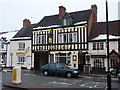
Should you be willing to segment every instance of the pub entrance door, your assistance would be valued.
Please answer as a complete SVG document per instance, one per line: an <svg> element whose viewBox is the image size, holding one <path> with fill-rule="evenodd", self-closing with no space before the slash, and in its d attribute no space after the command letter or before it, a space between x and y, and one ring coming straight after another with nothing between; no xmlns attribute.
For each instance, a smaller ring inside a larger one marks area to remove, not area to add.
<svg viewBox="0 0 120 90"><path fill-rule="evenodd" d="M85 62L85 54L83 53L78 53L78 68L82 73L84 68Z"/></svg>

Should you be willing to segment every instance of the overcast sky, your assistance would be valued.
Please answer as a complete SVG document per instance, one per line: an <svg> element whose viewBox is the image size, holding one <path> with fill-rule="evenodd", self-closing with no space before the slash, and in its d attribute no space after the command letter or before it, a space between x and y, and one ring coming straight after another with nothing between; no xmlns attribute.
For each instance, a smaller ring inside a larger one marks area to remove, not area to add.
<svg viewBox="0 0 120 90"><path fill-rule="evenodd" d="M58 14L58 7L61 5L65 6L67 10L67 12L71 12L84 10L92 8L91 7L91 5L96 4L98 8L98 20L99 22L104 21L106 20L105 7L105 0L0 0L0 31L4 31L18 30L22 28L22 25L23 19L31 19L29 20L33 23L36 23L40 21L44 16L47 16L51 15ZM109 17L109 21L116 20L118 20L118 3L120 0L108 0Z"/></svg>

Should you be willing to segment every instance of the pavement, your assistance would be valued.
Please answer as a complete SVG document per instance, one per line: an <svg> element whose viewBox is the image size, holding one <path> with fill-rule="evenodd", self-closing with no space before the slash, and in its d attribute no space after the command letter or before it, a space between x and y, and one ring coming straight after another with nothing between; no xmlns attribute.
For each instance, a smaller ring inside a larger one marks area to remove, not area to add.
<svg viewBox="0 0 120 90"><path fill-rule="evenodd" d="M28 90L32 90L30 89L34 90L34 88L52 88L54 87L50 87L43 85L37 85L36 83L32 83L32 84L28 82L26 83L27 82L22 82L18 84L15 84L11 82L6 82L8 83L4 82L6 83L1 84L5 87L18 89L22 89L23 90L23 89ZM22 72L23 73L31 74L40 75L41 74L40 71L31 70L27 70L23 69ZM12 72L12 70L8 68L7 69L3 69L2 73L3 72L5 73L8 72ZM3 88L3 90L4 90L4 89Z"/></svg>
<svg viewBox="0 0 120 90"><path fill-rule="evenodd" d="M26 81L27 82L22 82L19 84L14 84L11 82L7 82L3 83L3 86L6 87L15 88L20 89L24 90L22 89L29 90L34 90L36 88L55 88L53 87L48 86L44 85L40 85L35 83L30 83ZM101 77L107 79L107 75L105 74L84 74L79 77L81 78L88 78L97 77ZM30 70L27 70L25 69L21 71L24 73L28 74L32 74L35 75L33 74L38 75L43 74L39 72L41 71ZM12 70L8 69L4 69L3 72L12 72ZM111 76L111 80L119 80L117 78L113 78L113 76Z"/></svg>

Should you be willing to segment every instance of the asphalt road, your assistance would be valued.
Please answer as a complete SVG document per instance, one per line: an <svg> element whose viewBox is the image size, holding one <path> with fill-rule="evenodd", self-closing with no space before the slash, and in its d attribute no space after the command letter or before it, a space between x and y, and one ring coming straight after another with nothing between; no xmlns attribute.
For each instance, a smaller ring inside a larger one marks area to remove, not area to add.
<svg viewBox="0 0 120 90"><path fill-rule="evenodd" d="M51 76L44 76L40 73L34 74L36 73L29 73L29 71L25 71L27 72L22 72L22 82L28 83L32 85L32 84L41 85L49 86L55 88L87 88L85 89L90 88L88 89L95 88L97 90L103 88L101 89L106 90L107 85L107 81L106 76L94 77L93 75L92 77L88 76L83 76L79 78L67 78L63 77ZM4 73L3 71L2 76L3 76L2 79L3 83L7 82L11 82L12 73L10 72L8 72ZM120 82L116 79L112 78L112 88L116 88L114 89L118 90L116 89L120 90Z"/></svg>

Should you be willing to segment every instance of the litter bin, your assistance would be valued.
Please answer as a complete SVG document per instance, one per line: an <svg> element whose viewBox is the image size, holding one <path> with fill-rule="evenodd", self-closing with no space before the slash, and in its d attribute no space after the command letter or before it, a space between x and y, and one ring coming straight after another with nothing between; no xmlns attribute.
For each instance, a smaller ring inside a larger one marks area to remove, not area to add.
<svg viewBox="0 0 120 90"><path fill-rule="evenodd" d="M12 74L12 83L15 84L20 84L21 82L21 67L15 67L11 70L13 71Z"/></svg>

